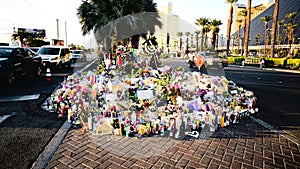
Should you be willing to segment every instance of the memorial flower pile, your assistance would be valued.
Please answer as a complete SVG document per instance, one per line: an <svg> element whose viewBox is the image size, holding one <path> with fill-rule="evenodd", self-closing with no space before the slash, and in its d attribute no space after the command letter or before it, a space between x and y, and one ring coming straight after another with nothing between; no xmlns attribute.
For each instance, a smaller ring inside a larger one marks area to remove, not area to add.
<svg viewBox="0 0 300 169"><path fill-rule="evenodd" d="M181 139L188 135L198 138L202 130L213 132L217 129L234 123L238 123L251 114L255 113L256 98L253 92L239 87L233 82L229 81L224 77L212 76L195 72L185 72L182 67L174 68L167 66L155 69L150 67L144 68L139 68L130 63L126 64L118 69L109 69L104 64L100 64L99 68L96 72L89 71L84 75L80 72L76 72L74 75L70 76L62 83L62 87L51 97L51 103L55 112L60 116L66 116L73 125L78 127L83 126L82 131L90 131L96 134L111 134L136 137L153 136L166 136Z"/></svg>

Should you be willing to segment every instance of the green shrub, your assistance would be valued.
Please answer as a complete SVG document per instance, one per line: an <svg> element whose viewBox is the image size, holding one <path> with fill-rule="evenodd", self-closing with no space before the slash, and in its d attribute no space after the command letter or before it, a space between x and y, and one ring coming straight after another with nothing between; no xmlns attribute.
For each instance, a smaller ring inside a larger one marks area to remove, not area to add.
<svg viewBox="0 0 300 169"><path fill-rule="evenodd" d="M269 60L273 62L275 67L276 66L282 67L286 66L286 60L288 59L284 58L265 58L265 60Z"/></svg>
<svg viewBox="0 0 300 169"><path fill-rule="evenodd" d="M274 67L274 61L270 59L265 59L265 67Z"/></svg>
<svg viewBox="0 0 300 169"><path fill-rule="evenodd" d="M232 56L234 57L229 57L227 58L228 62L228 64L242 64L242 61L246 60L243 58L245 57L236 57Z"/></svg>
<svg viewBox="0 0 300 169"><path fill-rule="evenodd" d="M300 65L300 59L287 59L287 66L291 68L292 69L298 69Z"/></svg>

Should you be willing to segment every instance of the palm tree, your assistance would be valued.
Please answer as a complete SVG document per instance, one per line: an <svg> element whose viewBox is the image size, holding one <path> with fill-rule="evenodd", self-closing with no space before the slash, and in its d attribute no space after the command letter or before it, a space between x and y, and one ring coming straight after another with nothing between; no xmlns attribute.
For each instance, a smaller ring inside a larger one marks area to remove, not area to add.
<svg viewBox="0 0 300 169"><path fill-rule="evenodd" d="M136 32L142 32L143 37L146 37L147 32L153 33L155 29L155 25L161 27L162 23L160 22L158 13L157 8L157 4L152 1L154 0L125 0L121 1L117 0L112 0L90 1L84 0L81 4L77 10L77 14L80 23L83 35L85 35L93 31L95 34L96 39L98 43L103 43L104 47L110 46L112 39L111 37L117 37L117 40L122 39L129 39L131 36L134 47L137 43L140 35ZM143 13L147 16L141 17ZM135 41L137 38L137 42Z"/></svg>
<svg viewBox="0 0 300 169"><path fill-rule="evenodd" d="M200 32L201 31L197 30L194 32L196 36L195 39L196 37L196 52L198 52L199 51L198 46L198 42L199 38L198 40Z"/></svg>
<svg viewBox="0 0 300 169"><path fill-rule="evenodd" d="M240 51L240 34L241 24L243 21L244 20L238 19L236 21L238 24L238 51Z"/></svg>
<svg viewBox="0 0 300 169"><path fill-rule="evenodd" d="M237 36L236 35L232 36L231 40L232 38L232 54L236 52L234 52L235 43L236 45L235 41L237 40Z"/></svg>
<svg viewBox="0 0 300 169"><path fill-rule="evenodd" d="M207 40L208 39L207 32L208 34L211 30L212 29L208 26L205 26L204 29L204 47L207 48L208 47Z"/></svg>
<svg viewBox="0 0 300 169"><path fill-rule="evenodd" d="M202 27L201 32L202 35L201 38L200 51L203 51L203 43L205 31L205 27L210 23L210 19L205 17L201 17L203 18L196 19L196 23L195 24Z"/></svg>
<svg viewBox="0 0 300 169"><path fill-rule="evenodd" d="M182 49L182 39L183 33L181 32L177 32L177 35L180 39L179 43L180 47L180 52Z"/></svg>
<svg viewBox="0 0 300 169"><path fill-rule="evenodd" d="M296 12L292 12L288 14L286 14L286 18L289 19L289 23L287 24L286 25L288 29L288 35L289 49L289 53L288 55L290 56L292 51L291 50L291 46L293 42L294 36L294 27L297 25L294 25L294 19L296 15Z"/></svg>
<svg viewBox="0 0 300 169"><path fill-rule="evenodd" d="M268 45L269 39L267 35L268 27L269 20L270 21L273 19L271 15L266 15L268 16L261 17L261 21L264 22L264 32L265 36L264 34L265 38L265 46L264 53L266 56L267 43Z"/></svg>
<svg viewBox="0 0 300 169"><path fill-rule="evenodd" d="M280 33L281 25L283 25L285 21L283 19L278 21L277 22L277 45L280 45L281 43L282 38Z"/></svg>
<svg viewBox="0 0 300 169"><path fill-rule="evenodd" d="M275 0L274 8L273 21L272 28L271 39L271 43L270 56L273 57L274 57L275 40L275 36L277 27L277 23L279 10L279 0Z"/></svg>
<svg viewBox="0 0 300 169"><path fill-rule="evenodd" d="M248 47L250 39L249 38L250 29L251 15L251 6L252 0L248 0L247 11L247 22L245 27L243 28L246 30L245 33L245 40L244 44L245 42L244 46L245 44L244 49L244 57L246 58L248 54Z"/></svg>
<svg viewBox="0 0 300 169"><path fill-rule="evenodd" d="M244 23L243 29L242 42L241 51L241 55L243 55L244 51L245 38L246 34L246 29L247 19L247 15L248 13L246 9L242 10L241 10L239 14L239 16L243 17Z"/></svg>
<svg viewBox="0 0 300 169"><path fill-rule="evenodd" d="M193 48L193 36L195 36L191 33L190 35L191 45Z"/></svg>
<svg viewBox="0 0 300 169"><path fill-rule="evenodd" d="M212 36L211 43L213 47L214 48L215 48L216 38L217 34L216 36L216 32L217 28L219 31L219 26L223 24L221 20L214 19L212 20L211 21L209 25L210 25L210 28L212 32Z"/></svg>
<svg viewBox="0 0 300 169"><path fill-rule="evenodd" d="M219 35L220 29L218 26L215 30L216 36L216 50L218 50L219 39Z"/></svg>
<svg viewBox="0 0 300 169"><path fill-rule="evenodd" d="M226 2L230 4L229 15L227 27L227 43L226 54L228 57L229 51L230 38L231 32L232 21L233 15L233 4L239 0L226 0Z"/></svg>
<svg viewBox="0 0 300 169"><path fill-rule="evenodd" d="M188 40L190 33L191 32L185 32L186 38L187 38L186 43L186 54L190 53L189 52L188 47L189 46L188 43L189 38Z"/></svg>

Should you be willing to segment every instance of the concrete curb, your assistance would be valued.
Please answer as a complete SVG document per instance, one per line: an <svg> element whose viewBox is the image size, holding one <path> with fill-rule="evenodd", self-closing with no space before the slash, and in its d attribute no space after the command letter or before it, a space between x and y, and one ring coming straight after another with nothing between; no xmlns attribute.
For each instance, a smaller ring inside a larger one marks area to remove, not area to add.
<svg viewBox="0 0 300 169"><path fill-rule="evenodd" d="M293 142L298 145L300 145L300 140L293 137L289 134L281 130L276 129L276 128L269 124L263 121L252 116L250 116L251 120L254 122L256 122L264 127L277 134L291 141L292 142Z"/></svg>
<svg viewBox="0 0 300 169"><path fill-rule="evenodd" d="M283 69L271 68L263 68L263 70L276 71L281 72L294 73L300 74L300 71L294 70L287 70Z"/></svg>
<svg viewBox="0 0 300 169"><path fill-rule="evenodd" d="M72 125L66 120L64 123L48 144L43 151L32 165L31 169L39 169L46 168L49 162L54 155L61 143L67 134ZM89 67L97 61L97 59L95 59L95 60L87 65L82 69L79 71L83 71ZM52 93L59 88L60 85L58 85L54 90ZM45 103L42 104L42 105L43 106ZM48 99L47 97L46 101ZM42 108L43 110L43 107Z"/></svg>
<svg viewBox="0 0 300 169"><path fill-rule="evenodd" d="M53 156L63 140L67 134L72 124L67 121L65 121L65 122L61 127L59 130L51 140L44 150L39 156L32 166L31 169L39 169L46 168L46 167Z"/></svg>

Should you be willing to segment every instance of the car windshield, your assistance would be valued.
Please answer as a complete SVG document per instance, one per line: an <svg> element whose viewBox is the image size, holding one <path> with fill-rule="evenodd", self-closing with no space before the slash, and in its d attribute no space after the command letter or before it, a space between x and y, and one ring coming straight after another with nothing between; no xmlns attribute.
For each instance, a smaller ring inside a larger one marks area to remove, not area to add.
<svg viewBox="0 0 300 169"><path fill-rule="evenodd" d="M39 48L30 48L32 51L37 52L38 52Z"/></svg>
<svg viewBox="0 0 300 169"><path fill-rule="evenodd" d="M13 48L0 48L0 58L5 58L10 57L13 50Z"/></svg>
<svg viewBox="0 0 300 169"><path fill-rule="evenodd" d="M38 54L47 55L59 55L59 53L60 49L58 48L40 48L40 51L39 49Z"/></svg>
<svg viewBox="0 0 300 169"><path fill-rule="evenodd" d="M203 52L203 56L206 57L212 58L210 57L217 58L218 57L217 53L213 52Z"/></svg>
<svg viewBox="0 0 300 169"><path fill-rule="evenodd" d="M82 51L72 51L73 54L82 54Z"/></svg>

